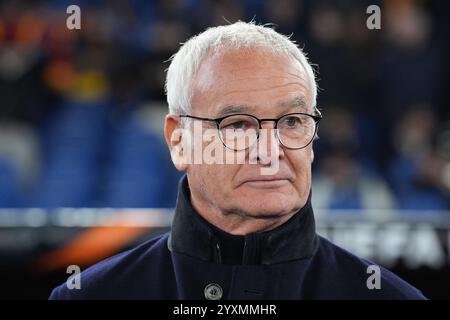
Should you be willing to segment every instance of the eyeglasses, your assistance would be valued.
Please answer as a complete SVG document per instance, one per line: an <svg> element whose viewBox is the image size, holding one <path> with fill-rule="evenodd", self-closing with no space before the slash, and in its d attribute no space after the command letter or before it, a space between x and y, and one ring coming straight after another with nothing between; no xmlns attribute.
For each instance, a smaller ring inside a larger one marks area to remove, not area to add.
<svg viewBox="0 0 450 320"><path fill-rule="evenodd" d="M189 115L180 115L180 117L189 118L205 121L210 121L216 123L220 138L224 146L235 151L241 151L249 148L259 139L262 122L266 122L271 121L276 123L273 129L278 140L282 145L288 149L302 149L309 145L313 140L316 135L318 127L318 123L322 118L321 113L316 109L316 115L301 113L290 113L274 119L260 119L252 115L246 114L234 114L214 119L200 117Z"/></svg>

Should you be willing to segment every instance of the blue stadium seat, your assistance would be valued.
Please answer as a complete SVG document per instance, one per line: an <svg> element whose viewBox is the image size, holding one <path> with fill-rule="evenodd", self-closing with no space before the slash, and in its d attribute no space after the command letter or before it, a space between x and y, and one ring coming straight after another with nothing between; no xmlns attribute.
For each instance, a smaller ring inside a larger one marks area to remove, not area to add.
<svg viewBox="0 0 450 320"><path fill-rule="evenodd" d="M23 205L19 189L19 184L17 179L17 175L14 168L11 164L4 160L0 158L0 208L13 208L20 207Z"/></svg>
<svg viewBox="0 0 450 320"><path fill-rule="evenodd" d="M41 207L77 207L92 206L95 197L97 178L100 169L99 161L105 151L106 145L108 110L107 105L103 103L93 104L68 102L61 106L61 110L51 120L46 129L44 138L46 147L44 165L40 184L36 193L33 205Z"/></svg>
<svg viewBox="0 0 450 320"><path fill-rule="evenodd" d="M425 211L427 210L448 211L450 208L450 202L446 197L435 190L431 189L423 188L417 188L411 187L409 191L401 193L397 195L399 207L399 209L404 210L421 210Z"/></svg>
<svg viewBox="0 0 450 320"><path fill-rule="evenodd" d="M343 210L344 209L362 209L361 196L358 189L354 188L341 188L339 189L335 189L335 191L331 197L328 209L334 210L335 209Z"/></svg>
<svg viewBox="0 0 450 320"><path fill-rule="evenodd" d="M405 210L450 210L450 200L442 194L436 189L419 185L415 181L417 169L412 160L398 157L393 160L389 169L388 179L398 200L398 209Z"/></svg>
<svg viewBox="0 0 450 320"><path fill-rule="evenodd" d="M139 126L133 118L123 120L125 121L117 130L115 137L115 144L112 155L112 162L105 188L105 193L100 205L107 207L154 207L158 208L173 207L175 204L177 185L180 175L175 173L167 149L160 136L150 131Z"/></svg>

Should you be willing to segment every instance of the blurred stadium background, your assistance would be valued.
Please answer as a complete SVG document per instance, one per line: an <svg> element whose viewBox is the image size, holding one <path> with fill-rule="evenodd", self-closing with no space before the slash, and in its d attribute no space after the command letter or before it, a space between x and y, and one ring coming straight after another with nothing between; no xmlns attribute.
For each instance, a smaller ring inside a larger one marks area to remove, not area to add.
<svg viewBox="0 0 450 320"><path fill-rule="evenodd" d="M85 267L166 230L170 223L180 175L172 166L162 135L163 118L167 111L163 87L167 60L187 38L211 26L242 20L274 24L277 31L291 35L304 49L313 63L317 64L320 92L317 102L324 115L315 149L313 203L316 208L319 232L347 248L386 266L421 289L430 298L450 298L450 62L450 6L444 1L421 1L403 0L381 1L246 0L240 1L184 0L169 1L129 0L42 1L2 0L0 4L0 270L0 298L47 298L51 288L67 279L66 266L76 264ZM81 30L67 30L65 9L73 3L81 7ZM379 4L382 15L381 30L368 30L366 9L369 4Z"/></svg>

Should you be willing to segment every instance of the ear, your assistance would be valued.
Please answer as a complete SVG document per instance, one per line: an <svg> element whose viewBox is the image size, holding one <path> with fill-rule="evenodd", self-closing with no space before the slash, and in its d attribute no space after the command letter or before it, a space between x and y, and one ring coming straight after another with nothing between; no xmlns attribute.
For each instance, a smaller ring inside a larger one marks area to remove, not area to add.
<svg viewBox="0 0 450 320"><path fill-rule="evenodd" d="M190 152L189 154L190 149L184 143L190 137L183 136L188 134L182 126L180 117L173 115L168 114L165 118L165 122L164 131L165 139L170 151L172 161L177 169L177 170L185 172L189 166Z"/></svg>
<svg viewBox="0 0 450 320"><path fill-rule="evenodd" d="M311 165L313 163L314 159L314 150L315 149L311 148L310 158L311 162Z"/></svg>

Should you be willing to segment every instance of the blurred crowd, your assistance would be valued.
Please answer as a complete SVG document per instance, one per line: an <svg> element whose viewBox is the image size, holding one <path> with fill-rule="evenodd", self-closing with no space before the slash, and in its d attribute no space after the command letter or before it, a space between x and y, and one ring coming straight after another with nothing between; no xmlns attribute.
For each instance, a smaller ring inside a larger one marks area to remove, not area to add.
<svg viewBox="0 0 450 320"><path fill-rule="evenodd" d="M1 0L0 5L0 207L174 207L180 174L173 167L162 137L162 119L167 110L164 94L164 82L168 59L186 39L208 27L240 20L274 24L275 30L291 36L307 53L317 72L319 88L318 105L324 116L315 146L313 201L317 207L333 209L363 209L450 210L450 79L449 62L450 6L444 1L391 0L387 1L248 0L238 1L188 0L159 1L155 0L53 0L49 1ZM381 30L368 30L366 7L375 3L381 7ZM74 3L81 8L81 30L68 30L66 8Z"/></svg>

